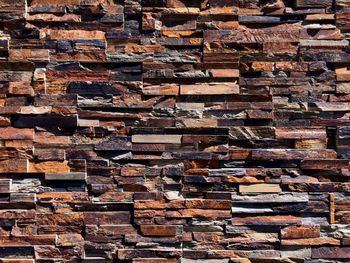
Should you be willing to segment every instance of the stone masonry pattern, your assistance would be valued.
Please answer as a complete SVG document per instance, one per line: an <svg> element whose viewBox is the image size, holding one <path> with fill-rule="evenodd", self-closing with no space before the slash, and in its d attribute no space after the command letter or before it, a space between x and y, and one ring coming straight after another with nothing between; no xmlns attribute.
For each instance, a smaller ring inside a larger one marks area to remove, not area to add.
<svg viewBox="0 0 350 263"><path fill-rule="evenodd" d="M104 263L350 263L350 0L0 0L0 263Z"/></svg>

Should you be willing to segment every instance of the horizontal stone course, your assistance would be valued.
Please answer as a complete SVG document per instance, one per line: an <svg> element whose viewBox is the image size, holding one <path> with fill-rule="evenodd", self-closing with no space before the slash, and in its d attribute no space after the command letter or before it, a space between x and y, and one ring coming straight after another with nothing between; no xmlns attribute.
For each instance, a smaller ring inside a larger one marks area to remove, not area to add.
<svg viewBox="0 0 350 263"><path fill-rule="evenodd" d="M117 0L0 0L0 262L37 263L69 262L94 263L293 263L344 263L350 261L350 173L349 169L350 151L350 0Z"/></svg>

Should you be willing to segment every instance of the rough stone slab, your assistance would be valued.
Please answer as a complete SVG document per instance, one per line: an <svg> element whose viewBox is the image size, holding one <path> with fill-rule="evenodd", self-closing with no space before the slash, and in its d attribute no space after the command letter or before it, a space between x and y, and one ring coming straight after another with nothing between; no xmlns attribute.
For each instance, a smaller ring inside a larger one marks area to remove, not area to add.
<svg viewBox="0 0 350 263"><path fill-rule="evenodd" d="M239 92L239 86L235 83L225 83L221 84L207 84L187 85L180 85L180 94L183 95L205 95L226 94L238 94Z"/></svg>
<svg viewBox="0 0 350 263"><path fill-rule="evenodd" d="M5 140L33 140L34 138L34 129L27 129L29 128L19 129L11 127L3 127L5 128L0 128L0 139Z"/></svg>
<svg viewBox="0 0 350 263"><path fill-rule="evenodd" d="M282 191L281 187L277 184L254 184L252 185L240 185L239 188L239 192L276 192L280 192Z"/></svg>
<svg viewBox="0 0 350 263"><path fill-rule="evenodd" d="M86 173L82 172L71 172L69 173L46 173L45 176L45 180L60 180L58 181L65 180L71 180L76 181L76 180L80 181L82 180L86 180Z"/></svg>
<svg viewBox="0 0 350 263"><path fill-rule="evenodd" d="M180 144L182 136L180 135L150 135L146 134L144 135L133 135L132 138L132 142L135 143L159 143L176 144Z"/></svg>

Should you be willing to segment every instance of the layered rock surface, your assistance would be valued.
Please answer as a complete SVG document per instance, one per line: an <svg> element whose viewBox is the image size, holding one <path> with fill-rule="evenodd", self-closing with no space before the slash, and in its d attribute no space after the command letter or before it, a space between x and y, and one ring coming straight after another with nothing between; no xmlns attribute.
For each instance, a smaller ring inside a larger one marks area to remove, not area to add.
<svg viewBox="0 0 350 263"><path fill-rule="evenodd" d="M46 262L219 263L344 263L350 261L350 170L350 0L4 0L0 1L0 262Z"/></svg>

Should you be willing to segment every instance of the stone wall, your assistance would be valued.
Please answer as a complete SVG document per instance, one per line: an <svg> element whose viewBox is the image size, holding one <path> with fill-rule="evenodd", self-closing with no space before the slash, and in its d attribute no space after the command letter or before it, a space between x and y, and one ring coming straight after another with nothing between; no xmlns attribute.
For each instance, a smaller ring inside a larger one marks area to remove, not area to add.
<svg viewBox="0 0 350 263"><path fill-rule="evenodd" d="M350 45L350 0L0 0L0 262L45 262L221 263L309 263L350 262Z"/></svg>

